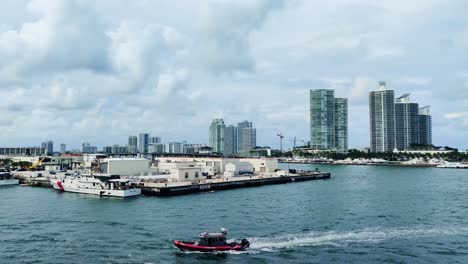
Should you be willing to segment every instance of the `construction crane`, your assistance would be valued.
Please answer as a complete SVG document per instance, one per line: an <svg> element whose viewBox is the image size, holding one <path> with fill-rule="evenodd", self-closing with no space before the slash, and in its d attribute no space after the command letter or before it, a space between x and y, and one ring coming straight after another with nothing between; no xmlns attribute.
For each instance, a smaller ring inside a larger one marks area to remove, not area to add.
<svg viewBox="0 0 468 264"><path fill-rule="evenodd" d="M42 162L48 157L44 157L40 159L39 159L37 162L28 168L32 169L36 169L40 164L41 166Z"/></svg>
<svg viewBox="0 0 468 264"><path fill-rule="evenodd" d="M282 145L284 136L282 133L278 133L277 135L280 139L280 152L283 153L283 149Z"/></svg>

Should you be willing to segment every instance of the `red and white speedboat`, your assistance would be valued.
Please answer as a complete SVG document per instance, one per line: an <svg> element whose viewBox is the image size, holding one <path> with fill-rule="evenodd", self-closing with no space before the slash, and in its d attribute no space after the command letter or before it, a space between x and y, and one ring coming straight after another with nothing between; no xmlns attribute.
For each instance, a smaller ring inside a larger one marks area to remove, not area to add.
<svg viewBox="0 0 468 264"><path fill-rule="evenodd" d="M175 240L174 242L175 246L184 251L198 251L202 252L225 251L243 251L247 249L250 245L250 243L247 239L243 239L239 242L236 241L232 242L226 242L227 229L222 228L220 233L214 233L204 232L199 235L199 240L194 242L187 241L183 241Z"/></svg>

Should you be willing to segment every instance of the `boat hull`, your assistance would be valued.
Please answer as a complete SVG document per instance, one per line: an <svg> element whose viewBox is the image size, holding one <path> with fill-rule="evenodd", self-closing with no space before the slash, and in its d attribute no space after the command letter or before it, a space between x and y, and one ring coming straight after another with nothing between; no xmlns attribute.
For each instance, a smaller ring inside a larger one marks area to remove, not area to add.
<svg viewBox="0 0 468 264"><path fill-rule="evenodd" d="M242 251L246 250L247 247L240 244L236 244L235 246L228 246L230 245L224 246L213 246L215 247L205 246L196 245L193 243L175 240L174 243L175 246L183 251L193 251L204 252L225 251Z"/></svg>
<svg viewBox="0 0 468 264"><path fill-rule="evenodd" d="M16 185L20 184L19 183L19 180L17 179L8 179L4 180L0 180L0 186Z"/></svg>
<svg viewBox="0 0 468 264"><path fill-rule="evenodd" d="M54 189L59 190L65 192L70 192L88 194L111 197L121 197L123 198L137 196L141 195L141 189L137 188L130 189L124 190L117 190L95 189L91 189L79 188L68 185L60 181L51 181L52 186Z"/></svg>

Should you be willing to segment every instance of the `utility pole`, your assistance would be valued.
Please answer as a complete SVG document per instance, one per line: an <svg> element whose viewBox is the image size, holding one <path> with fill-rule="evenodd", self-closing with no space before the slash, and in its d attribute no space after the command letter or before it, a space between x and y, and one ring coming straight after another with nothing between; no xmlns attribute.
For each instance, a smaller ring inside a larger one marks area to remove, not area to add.
<svg viewBox="0 0 468 264"><path fill-rule="evenodd" d="M284 136L282 133L280 133L276 135L280 138L280 152L283 153L283 149L282 144Z"/></svg>

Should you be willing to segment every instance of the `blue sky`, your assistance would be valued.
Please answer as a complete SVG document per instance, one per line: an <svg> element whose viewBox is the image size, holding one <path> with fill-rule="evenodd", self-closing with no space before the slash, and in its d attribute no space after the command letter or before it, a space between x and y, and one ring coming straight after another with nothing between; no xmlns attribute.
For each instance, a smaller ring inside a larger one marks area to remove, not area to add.
<svg viewBox="0 0 468 264"><path fill-rule="evenodd" d="M76 148L85 140L100 146L127 142L127 137L145 131L162 137L163 141L184 140L195 143L208 143L208 127L212 118L221 117L228 123L236 123L245 119L251 120L257 128L258 144L278 147L277 132L286 134L286 145L290 145L293 137L309 140L308 89L334 88L337 96L349 98L349 113L350 147L366 147L369 143L368 92L377 87L378 80L385 80L397 94L410 93L413 101L432 106L434 144L468 148L468 21L465 13L468 8L468 2L425 0L402 1L338 0L323 1L305 0L278 1L246 0L169 1L79 0L12 0L3 2L0 11L0 95L3 100L0 106L0 146L38 145L47 138Z"/></svg>

